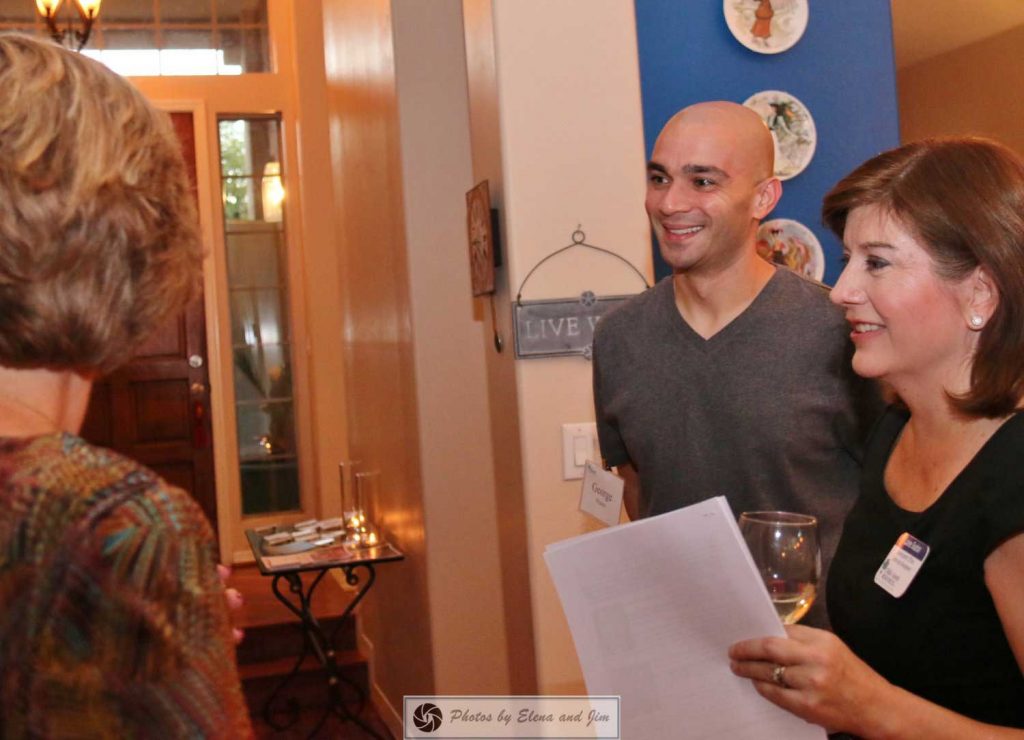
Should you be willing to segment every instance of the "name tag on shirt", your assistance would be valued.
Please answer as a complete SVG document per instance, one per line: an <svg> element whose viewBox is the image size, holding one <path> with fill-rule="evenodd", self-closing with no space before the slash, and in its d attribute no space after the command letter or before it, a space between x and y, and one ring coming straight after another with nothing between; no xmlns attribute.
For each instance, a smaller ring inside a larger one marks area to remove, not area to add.
<svg viewBox="0 0 1024 740"><path fill-rule="evenodd" d="M882 563L875 575L874 582L895 598L901 597L914 579L922 566L930 551L930 546L906 532L899 536L896 542Z"/></svg>
<svg viewBox="0 0 1024 740"><path fill-rule="evenodd" d="M585 465L580 504L580 510L591 515L610 526L616 525L619 521L624 489L624 480L608 471L604 470L588 460Z"/></svg>

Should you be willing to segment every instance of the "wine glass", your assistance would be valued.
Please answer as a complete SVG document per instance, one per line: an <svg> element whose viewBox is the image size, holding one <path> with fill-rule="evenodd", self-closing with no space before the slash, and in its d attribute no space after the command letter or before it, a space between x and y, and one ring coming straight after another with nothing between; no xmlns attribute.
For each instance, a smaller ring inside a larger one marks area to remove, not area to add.
<svg viewBox="0 0 1024 740"><path fill-rule="evenodd" d="M784 624L794 624L804 616L814 602L821 569L821 559L816 518L808 515L775 511L743 512L739 519L739 527L780 618Z"/></svg>

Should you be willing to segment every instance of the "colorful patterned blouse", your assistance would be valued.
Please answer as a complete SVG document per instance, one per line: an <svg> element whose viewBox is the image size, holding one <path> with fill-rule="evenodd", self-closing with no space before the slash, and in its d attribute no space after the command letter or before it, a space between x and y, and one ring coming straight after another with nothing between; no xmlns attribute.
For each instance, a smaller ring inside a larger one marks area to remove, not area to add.
<svg viewBox="0 0 1024 740"><path fill-rule="evenodd" d="M211 530L198 505L183 491L168 486L156 474L125 458L66 434L23 439L0 439L0 737L109 738L246 738L253 734L240 688L223 587L214 569L217 561Z"/></svg>

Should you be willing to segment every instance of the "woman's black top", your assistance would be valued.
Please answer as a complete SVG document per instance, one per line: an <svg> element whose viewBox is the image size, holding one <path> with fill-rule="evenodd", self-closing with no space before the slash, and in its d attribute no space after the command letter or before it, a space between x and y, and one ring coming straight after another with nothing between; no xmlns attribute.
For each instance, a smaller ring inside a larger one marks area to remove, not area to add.
<svg viewBox="0 0 1024 740"><path fill-rule="evenodd" d="M909 512L896 505L885 490L884 471L894 445L908 418L907 412L889 408L876 427L866 451L860 495L846 521L828 579L827 606L834 631L860 657L891 682L933 702L977 720L1024 728L1024 676L1014 657L984 579L985 558L1006 539L1024 531L1024 414L1018 413L999 429L935 502L923 512ZM904 594L896 599L875 583L875 575L899 536L906 531L929 546L929 554Z"/></svg>

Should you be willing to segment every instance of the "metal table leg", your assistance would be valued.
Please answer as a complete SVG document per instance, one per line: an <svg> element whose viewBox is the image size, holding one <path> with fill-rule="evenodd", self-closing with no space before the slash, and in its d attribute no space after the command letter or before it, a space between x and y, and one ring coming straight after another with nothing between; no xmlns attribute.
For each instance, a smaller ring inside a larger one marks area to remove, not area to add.
<svg viewBox="0 0 1024 740"><path fill-rule="evenodd" d="M299 704L294 698L289 699L286 708L276 713L286 712L291 716L285 723L278 723L273 719L275 712L273 705L281 692L296 676L310 650L327 672L328 707L309 737L319 732L330 713L335 713L344 721L352 721L372 737L384 740L376 731L358 716L366 705L365 693L357 683L342 676L337 665L334 644L338 630L373 585L375 578L375 570L372 563L357 563L352 565L341 565L348 584L359 589L339 617L339 622L329 637L311 611L311 602L314 591L330 568L321 569L306 589L299 572L274 575L271 588L277 599L299 618L304 637L303 648L291 672L280 681L264 704L263 716L268 725L279 731L287 729L299 720ZM350 709L342 693L342 683L347 684L359 698L355 713ZM279 585L282 578L287 581L290 595L283 593ZM366 570L364 581L356 571L358 567Z"/></svg>

